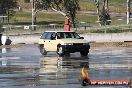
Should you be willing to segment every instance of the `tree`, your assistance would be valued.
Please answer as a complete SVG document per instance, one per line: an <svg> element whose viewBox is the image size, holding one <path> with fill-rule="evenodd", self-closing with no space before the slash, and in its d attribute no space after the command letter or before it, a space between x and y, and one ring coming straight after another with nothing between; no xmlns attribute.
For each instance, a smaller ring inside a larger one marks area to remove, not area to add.
<svg viewBox="0 0 132 88"><path fill-rule="evenodd" d="M72 23L73 23L73 27L75 27L75 19L77 11L77 10L81 9L79 7L79 3L78 5L79 1L77 0L64 0L64 5L66 13L71 19Z"/></svg>
<svg viewBox="0 0 132 88"><path fill-rule="evenodd" d="M110 25L111 24L111 20L109 12L108 1L109 0L103 0L103 7L101 11L99 13L99 0L94 0L97 8L98 18L99 22L100 20L100 25Z"/></svg>
<svg viewBox="0 0 132 88"><path fill-rule="evenodd" d="M75 21L77 10L79 10L80 9L79 4L79 0L41 0L41 5L44 9L48 10L49 9L56 9L58 11L62 12L66 14L66 16L70 17L71 21L73 25L74 28L75 26ZM40 8L40 5L39 6Z"/></svg>
<svg viewBox="0 0 132 88"><path fill-rule="evenodd" d="M9 21L9 17L14 15L14 10L13 9L17 7L17 0L0 0L0 15L4 15L2 16L7 15L8 17L8 23Z"/></svg>
<svg viewBox="0 0 132 88"><path fill-rule="evenodd" d="M101 13L99 16L100 24L103 25L110 25L111 24L111 20L110 22L111 19L110 16L108 12L108 9L107 11L103 5L103 7Z"/></svg>

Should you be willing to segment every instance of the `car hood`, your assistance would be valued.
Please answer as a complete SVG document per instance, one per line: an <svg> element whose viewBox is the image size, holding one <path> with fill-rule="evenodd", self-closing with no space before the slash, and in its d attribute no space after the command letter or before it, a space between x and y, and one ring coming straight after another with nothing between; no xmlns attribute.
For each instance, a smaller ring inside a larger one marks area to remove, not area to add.
<svg viewBox="0 0 132 88"><path fill-rule="evenodd" d="M76 39L68 38L66 39L58 39L59 42L63 44L66 43L87 43L89 42L83 39Z"/></svg>

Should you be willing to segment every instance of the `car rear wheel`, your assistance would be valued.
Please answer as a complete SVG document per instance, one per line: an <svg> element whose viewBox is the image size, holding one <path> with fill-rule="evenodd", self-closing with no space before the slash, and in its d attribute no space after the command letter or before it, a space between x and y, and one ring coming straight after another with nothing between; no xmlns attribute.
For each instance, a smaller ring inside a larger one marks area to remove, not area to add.
<svg viewBox="0 0 132 88"><path fill-rule="evenodd" d="M80 52L81 56L87 56L89 52L87 51L82 51Z"/></svg>
<svg viewBox="0 0 132 88"><path fill-rule="evenodd" d="M40 53L43 55L47 55L47 51L45 50L44 45L40 45Z"/></svg>

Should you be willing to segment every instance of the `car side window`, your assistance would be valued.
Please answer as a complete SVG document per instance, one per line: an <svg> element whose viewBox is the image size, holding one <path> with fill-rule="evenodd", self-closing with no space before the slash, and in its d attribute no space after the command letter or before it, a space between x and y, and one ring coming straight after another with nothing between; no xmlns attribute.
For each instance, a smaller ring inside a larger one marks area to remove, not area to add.
<svg viewBox="0 0 132 88"><path fill-rule="evenodd" d="M78 38L79 40L80 36L76 33L72 33L74 34L74 38Z"/></svg>
<svg viewBox="0 0 132 88"><path fill-rule="evenodd" d="M70 32L66 32L65 35L66 38L72 38L72 36Z"/></svg>
<svg viewBox="0 0 132 88"><path fill-rule="evenodd" d="M64 33L62 32L58 32L57 35L57 39L65 38L64 37Z"/></svg>
<svg viewBox="0 0 132 88"><path fill-rule="evenodd" d="M57 35L57 39L68 38L80 38L80 37L77 33L73 32L58 32Z"/></svg>
<svg viewBox="0 0 132 88"><path fill-rule="evenodd" d="M57 33L57 39L61 39L60 33Z"/></svg>
<svg viewBox="0 0 132 88"><path fill-rule="evenodd" d="M51 35L51 40L55 40L56 38L56 33L54 31Z"/></svg>
<svg viewBox="0 0 132 88"><path fill-rule="evenodd" d="M74 38L75 38L74 33L71 33L71 37Z"/></svg>

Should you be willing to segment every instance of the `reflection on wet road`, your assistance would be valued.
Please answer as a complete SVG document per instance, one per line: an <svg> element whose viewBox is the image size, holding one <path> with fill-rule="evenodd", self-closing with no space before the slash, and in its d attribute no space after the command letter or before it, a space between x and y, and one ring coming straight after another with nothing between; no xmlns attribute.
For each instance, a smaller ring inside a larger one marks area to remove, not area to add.
<svg viewBox="0 0 132 88"><path fill-rule="evenodd" d="M44 88L42 87L49 88L65 88L70 87L77 88L81 88L81 85L80 85L78 80L81 75L81 71L80 73L82 67L85 66L86 70L88 70L90 79L132 79L132 64L131 66L132 60L132 48L118 48L98 49L94 49L90 50L90 53L88 57L81 57L79 53L71 54L71 56L69 57L57 57L56 53L50 53L46 56L42 56L39 52L37 45L33 45L28 47L27 46L18 48L6 49L2 49L0 55L0 87L12 88L16 88L20 87L25 88L34 88L32 87L39 88ZM117 87L107 87L110 88L119 88ZM98 88L93 86L89 88ZM100 88L104 88L106 87L102 87Z"/></svg>

